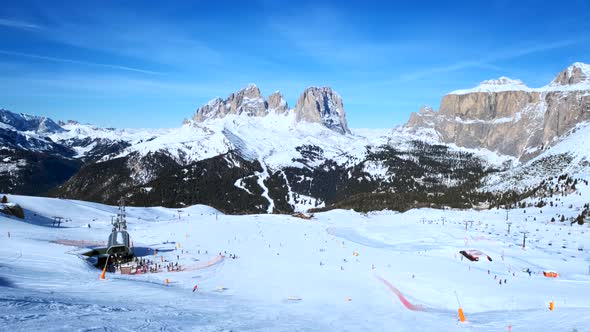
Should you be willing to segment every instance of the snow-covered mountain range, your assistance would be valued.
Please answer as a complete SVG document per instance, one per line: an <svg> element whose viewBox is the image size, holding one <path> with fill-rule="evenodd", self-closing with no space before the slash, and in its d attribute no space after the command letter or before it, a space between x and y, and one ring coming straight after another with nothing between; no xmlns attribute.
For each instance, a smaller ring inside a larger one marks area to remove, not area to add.
<svg viewBox="0 0 590 332"><path fill-rule="evenodd" d="M443 97L439 110L435 112L429 108L423 108L420 112L412 114L405 127L413 129L433 128L442 142L451 143L470 148L483 148L526 161L540 154L580 123L590 120L590 66L582 63L575 63L558 74L555 79L542 88L529 88L521 81L503 77L497 80L485 81L473 89L455 91Z"/></svg>
<svg viewBox="0 0 590 332"><path fill-rule="evenodd" d="M315 208L350 207L362 210L390 208L403 210L417 205L452 206L488 206L507 203L504 195L508 190L524 194L547 178L565 173L584 175L588 173L588 154L581 143L590 133L590 65L575 63L560 73L546 87L531 89L521 81L505 78L485 81L474 89L455 91L443 97L438 111L425 107L412 115L406 125L388 130L355 130L348 127L342 98L330 88L310 87L302 93L294 108L290 108L279 91L265 98L254 84L224 98L217 98L200 107L176 129L123 129L101 128L72 121L57 123L47 118L0 111L0 192L50 195L113 203L123 195L134 205L160 205L176 207L201 203L232 213L267 212L287 213Z"/></svg>

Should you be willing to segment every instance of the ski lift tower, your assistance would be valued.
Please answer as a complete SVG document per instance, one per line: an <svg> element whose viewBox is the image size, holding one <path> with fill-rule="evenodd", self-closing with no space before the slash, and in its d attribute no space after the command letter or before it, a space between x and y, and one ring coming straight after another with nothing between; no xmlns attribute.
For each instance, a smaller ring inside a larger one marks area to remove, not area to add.
<svg viewBox="0 0 590 332"><path fill-rule="evenodd" d="M119 231L127 231L126 215L124 199L122 197L119 201L119 205L118 212L116 217L112 222L113 228L112 232Z"/></svg>
<svg viewBox="0 0 590 332"><path fill-rule="evenodd" d="M116 256L117 257L127 257L132 256L132 251L130 245L130 237L127 231L126 215L125 208L124 200L122 197L119 202L119 209L116 217L114 221L112 221L113 228L108 240L107 254Z"/></svg>

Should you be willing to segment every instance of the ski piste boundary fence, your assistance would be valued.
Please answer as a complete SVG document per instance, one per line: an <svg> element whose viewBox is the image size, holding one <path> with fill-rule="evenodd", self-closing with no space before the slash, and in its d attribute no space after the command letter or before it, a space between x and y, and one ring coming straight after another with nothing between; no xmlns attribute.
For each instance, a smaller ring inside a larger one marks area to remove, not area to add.
<svg viewBox="0 0 590 332"><path fill-rule="evenodd" d="M422 312L427 310L424 306L420 305L413 304L407 300L401 292L394 286L388 281L382 277L376 274L374 276L380 281L388 288L398 297L400 301L408 310L415 311L422 311Z"/></svg>

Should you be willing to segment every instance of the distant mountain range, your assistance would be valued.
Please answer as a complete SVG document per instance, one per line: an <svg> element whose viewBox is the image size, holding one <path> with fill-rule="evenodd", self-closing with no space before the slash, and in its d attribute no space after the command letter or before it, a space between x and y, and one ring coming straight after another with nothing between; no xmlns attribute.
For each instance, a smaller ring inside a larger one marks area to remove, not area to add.
<svg viewBox="0 0 590 332"><path fill-rule="evenodd" d="M575 63L558 74L556 78L544 87L533 89L526 86L523 82L503 77L497 80L485 81L473 89L455 91L443 97L438 113L424 107L420 112L412 114L406 127L418 129L433 128L443 143L452 143L469 148L486 149L518 158L524 162L540 154L577 125L590 119L590 64Z"/></svg>
<svg viewBox="0 0 590 332"><path fill-rule="evenodd" d="M477 88L455 91L443 97L438 111L425 107L413 114L404 126L383 131L351 130L347 122L342 98L330 88L310 87L301 94L294 108L290 108L280 93L276 92L265 99L254 84L224 98L217 98L202 106L177 129L123 129L101 128L72 121L57 123L48 118L0 110L0 192L73 198L113 204L123 195L131 205L158 205L178 207L200 203L210 205L228 213L288 213L318 209L349 208L365 211L385 208L403 210L417 206L486 207L509 204L529 194L545 180L563 173L583 177L590 173L589 154L583 142L590 138L590 65L574 63L543 88L528 88L523 82L506 78L484 81Z"/></svg>

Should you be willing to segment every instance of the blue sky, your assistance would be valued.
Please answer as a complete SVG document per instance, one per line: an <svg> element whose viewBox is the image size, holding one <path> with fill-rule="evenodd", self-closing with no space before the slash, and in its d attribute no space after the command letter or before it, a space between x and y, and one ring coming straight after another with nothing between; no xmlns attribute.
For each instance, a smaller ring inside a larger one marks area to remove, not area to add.
<svg viewBox="0 0 590 332"><path fill-rule="evenodd" d="M545 85L560 71L576 61L590 62L590 1L454 1L414 1L403 4L370 1L332 2L310 1L116 1L21 1L2 1L0 15L0 107L15 111L116 127L176 127L202 104L217 96L224 97L252 82L258 85L265 96L279 89L292 107L303 90L309 86L332 86L343 98L349 124L353 128L388 128L405 122L410 114L422 105L438 106L441 97L449 91L475 86L482 80L504 76L520 79L533 88Z"/></svg>

